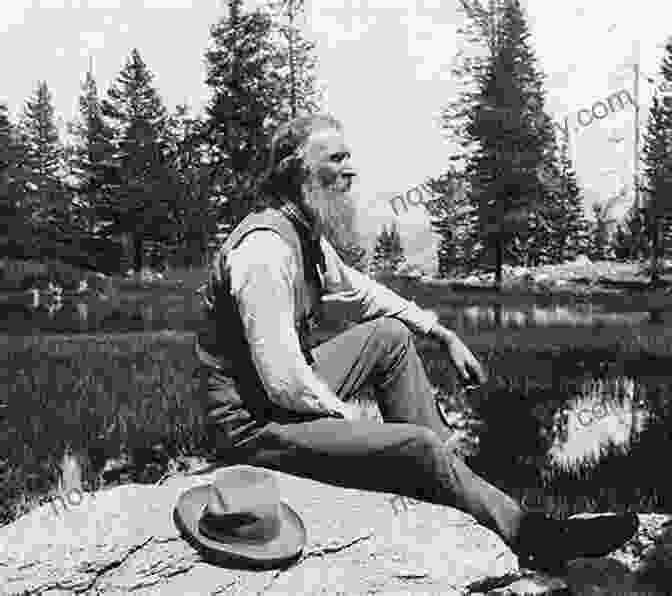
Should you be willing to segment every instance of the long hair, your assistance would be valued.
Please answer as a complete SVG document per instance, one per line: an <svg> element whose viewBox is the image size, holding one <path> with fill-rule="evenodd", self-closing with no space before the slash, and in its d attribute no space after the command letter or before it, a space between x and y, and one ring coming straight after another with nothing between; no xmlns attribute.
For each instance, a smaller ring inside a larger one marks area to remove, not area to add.
<svg viewBox="0 0 672 596"><path fill-rule="evenodd" d="M342 123L329 114L312 114L295 118L279 126L273 136L271 142L268 164L257 185L255 194L259 201L257 206L262 207L272 204L280 204L287 201L294 201L299 198L302 185L309 173L305 163L305 152L308 139L315 132L326 129L335 129L342 130Z"/></svg>

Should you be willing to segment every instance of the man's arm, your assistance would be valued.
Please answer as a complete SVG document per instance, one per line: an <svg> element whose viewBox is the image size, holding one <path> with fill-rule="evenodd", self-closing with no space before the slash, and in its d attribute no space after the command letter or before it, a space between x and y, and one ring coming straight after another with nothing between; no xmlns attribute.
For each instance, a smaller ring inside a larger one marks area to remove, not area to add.
<svg viewBox="0 0 672 596"><path fill-rule="evenodd" d="M323 248L327 264L326 283L328 291L334 293L323 297L324 303L333 302L350 309L350 317L360 321L383 316L395 317L406 323L412 328L438 341L447 348L450 360L458 373L460 380L465 384L484 384L487 380L487 374L479 362L459 338L455 332L442 326L438 321L438 316L434 311L420 309L414 302L406 300L388 288L346 265L327 242L323 240Z"/></svg>
<svg viewBox="0 0 672 596"><path fill-rule="evenodd" d="M388 288L344 263L335 250L326 240L322 239L322 246L325 257L327 271L325 279L327 293L322 300L326 304L333 303L343 310L345 315L356 321L365 321L382 316L388 316L398 318L415 330L423 334L430 334L440 327L437 314L430 310L421 309L414 302L405 299Z"/></svg>
<svg viewBox="0 0 672 596"><path fill-rule="evenodd" d="M291 249L282 238L272 231L258 231L247 236L229 256L232 292L236 299L255 367L270 399L279 406L296 412L332 415L343 411L345 405L305 361L294 325L295 304L294 300L293 281L298 272L298 266Z"/></svg>
<svg viewBox="0 0 672 596"><path fill-rule="evenodd" d="M330 301L351 309L351 319L366 320L380 316L390 316L398 318L414 329L438 341L447 348L450 360L458 373L460 380L466 384L484 384L487 380L487 374L481 365L455 332L442 326L438 321L438 316L434 311L420 309L414 302L406 300L391 290L343 263L333 248L323 240L323 249L327 263L326 280L327 290L334 293L323 298L325 304Z"/></svg>

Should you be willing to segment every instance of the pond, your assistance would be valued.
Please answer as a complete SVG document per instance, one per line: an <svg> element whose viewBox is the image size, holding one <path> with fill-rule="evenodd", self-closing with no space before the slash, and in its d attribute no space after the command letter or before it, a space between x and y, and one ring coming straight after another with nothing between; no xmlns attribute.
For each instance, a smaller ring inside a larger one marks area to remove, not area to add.
<svg viewBox="0 0 672 596"><path fill-rule="evenodd" d="M38 333L81 333L139 331L158 331L167 329L196 330L202 321L198 296L190 290L148 290L101 297L87 298L70 297L60 300L42 300L35 302L30 294L6 294L0 297L0 333L19 335ZM570 304L547 304L545 299L538 304L527 304L523 306L512 306L495 303L472 305L459 304L451 305L442 304L438 307L443 324L461 333L495 329L518 329L534 327L565 327L619 325L636 325L648 323L665 324L669 314L663 309L644 311L619 310L601 304L582 301Z"/></svg>
<svg viewBox="0 0 672 596"><path fill-rule="evenodd" d="M110 295L81 298L76 296L67 297L60 300L43 298L36 302L30 294L22 293L0 295L0 332L10 335L76 333L157 331L169 329L194 330L202 318L198 298L191 290L155 290L149 289L145 291L114 293Z"/></svg>
<svg viewBox="0 0 672 596"><path fill-rule="evenodd" d="M665 323L665 313L659 310L632 312L612 312L603 305L588 303L579 303L571 305L556 305L548 306L530 305L523 307L510 307L497 304L461 306L455 308L453 312L443 313L448 325L458 332L469 332L492 329L519 329L531 327L563 327L621 325L637 325L645 323Z"/></svg>

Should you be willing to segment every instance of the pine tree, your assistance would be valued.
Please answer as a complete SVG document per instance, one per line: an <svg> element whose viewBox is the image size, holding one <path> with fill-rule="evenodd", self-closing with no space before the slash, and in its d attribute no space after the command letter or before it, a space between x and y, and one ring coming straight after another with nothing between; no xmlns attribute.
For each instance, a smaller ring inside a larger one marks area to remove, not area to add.
<svg viewBox="0 0 672 596"><path fill-rule="evenodd" d="M281 23L275 27L280 34L280 39L286 55L286 65L279 73L282 78L286 80L289 90L289 108L291 117L295 118L300 111L310 113L318 109L318 105L322 98L322 93L316 89L316 81L315 70L317 61L314 54L315 44L305 39L296 23L299 17L303 15L305 7L305 0L278 0L275 4L275 16Z"/></svg>
<svg viewBox="0 0 672 596"><path fill-rule="evenodd" d="M224 204L219 216L233 229L253 208L253 187L265 164L267 154L265 149L270 141L272 121L277 122L280 84L279 76L272 72L281 61L278 50L272 43L273 21L269 15L258 10L251 13L243 13L241 0L229 0L229 15L212 28L211 33L213 47L205 53L209 73L205 83L212 89L213 95L206 109L212 148L212 161L215 168L215 192Z"/></svg>
<svg viewBox="0 0 672 596"><path fill-rule="evenodd" d="M616 203L622 200L622 195L618 194L603 203L593 203L592 209L594 220L589 225L588 257L593 260L604 260L612 257L612 248L609 231L612 225L616 223L616 219L611 214Z"/></svg>
<svg viewBox="0 0 672 596"><path fill-rule="evenodd" d="M114 161L118 182L113 189L115 198L100 210L103 219L112 222L107 233L124 235L132 241L133 268L139 272L143 266L147 242L158 243L167 242L173 236L176 226L170 215L175 199L175 189L168 163L166 129L168 115L158 92L152 84L154 77L143 60L138 50L134 49L116 80L107 91L107 98L103 100L103 115L108 118L115 132L115 150Z"/></svg>
<svg viewBox="0 0 672 596"><path fill-rule="evenodd" d="M649 254L648 247L646 240L646 228L645 209L641 206L632 204L625 215L623 223L623 237L619 239L618 248L624 259L633 260L639 260L647 258Z"/></svg>
<svg viewBox="0 0 672 596"><path fill-rule="evenodd" d="M291 59L282 26L277 24L272 14L264 9L244 13L241 0L229 0L229 16L223 19L211 29L212 47L206 53L208 72L206 83L212 89L213 95L206 110L213 168L213 192L221 206L219 218L229 229L233 228L255 207L262 205L263 200L255 195L256 186L261 174L266 166L271 135L279 124L288 120L293 112L313 112L317 95L314 89L313 62L309 54L313 46L301 40L298 30L292 28Z"/></svg>
<svg viewBox="0 0 672 596"><path fill-rule="evenodd" d="M390 275L396 273L405 260L404 252L399 231L396 224L392 224L390 231L384 225L377 238L370 267L371 273L375 275Z"/></svg>
<svg viewBox="0 0 672 596"><path fill-rule="evenodd" d="M54 109L52 103L52 95L45 80L38 84L35 94L26 101L20 124L22 141L26 148L24 165L29 174L28 204L31 211L31 218L37 234L44 233L52 226L57 226L62 233L66 234L70 211L69 202L62 181L64 170L64 154L54 119Z"/></svg>
<svg viewBox="0 0 672 596"><path fill-rule="evenodd" d="M25 257L30 251L32 236L29 221L30 213L26 212L24 199L26 194L27 173L22 165L25 159L25 148L21 143L19 133L9 119L8 110L6 104L0 104L0 254L17 258Z"/></svg>
<svg viewBox="0 0 672 596"><path fill-rule="evenodd" d="M96 82L93 74L89 69L81 86L82 92L79 98L79 118L69 124L69 131L74 140L68 150L69 157L68 162L71 177L74 181L74 190L77 196L77 212L81 226L88 234L94 234L111 222L100 221L96 210L102 213L111 200L111 187L118 182L113 160L115 155L114 132L105 120Z"/></svg>
<svg viewBox="0 0 672 596"><path fill-rule="evenodd" d="M588 223L585 217L583 205L583 199L576 180L576 175L569 157L567 144L561 144L558 165L557 174L546 181L546 186L549 192L550 200L554 208L548 212L552 219L547 243L548 253L547 263L558 263L574 259L586 250L588 239Z"/></svg>
<svg viewBox="0 0 672 596"><path fill-rule="evenodd" d="M182 264L189 266L202 265L207 257L209 241L217 232L216 218L217 206L211 199L209 186L211 171L204 139L205 121L200 117L189 116L189 108L185 105L178 105L175 112L169 119L170 159L171 171L175 177L174 182L177 192L177 200L174 206L173 217L178 224L175 243L180 248L184 250Z"/></svg>
<svg viewBox="0 0 672 596"><path fill-rule="evenodd" d="M462 176L452 168L436 179L430 179L425 185L432 198L422 202L430 216L430 224L433 230L440 236L439 245L437 251L438 271L439 277L447 277L459 272L464 273L474 264L471 259L471 247L469 243L469 231L473 216L473 210L466 200L466 195Z"/></svg>
<svg viewBox="0 0 672 596"><path fill-rule="evenodd" d="M615 259L622 262L630 258L632 251L632 247L630 243L630 238L626 229L626 225L623 223L618 223L612 239L612 249Z"/></svg>
<svg viewBox="0 0 672 596"><path fill-rule="evenodd" d="M496 53L498 9L491 1L489 9L483 8L478 0L460 0L461 8L467 18L462 26L457 31L466 42L456 56L457 64L450 69L458 88L458 97L443 108L441 128L448 138L460 146L461 150L450 158L451 163L440 179L428 183L437 197L428 210L432 227L440 236L437 258L439 273L442 277L448 276L459 270L465 271L477 266L482 257L483 244L477 233L478 216L472 196L471 181L464 165L458 173L453 164L460 161L468 163L473 153L479 149L479 140L469 132L481 99L481 76ZM460 199L455 205L456 189L453 179L459 179Z"/></svg>
<svg viewBox="0 0 672 596"><path fill-rule="evenodd" d="M544 111L544 95L542 91L542 75L537 72L534 56L526 41L530 35L518 0L491 0L487 9L475 0L461 0L469 19L469 28L463 31L480 44L481 54L464 60L464 69L455 72L471 87L443 113L444 128L459 139L464 151L453 159L465 161L464 182L471 211L465 222L469 237L468 244L472 263L481 262L495 269L496 287L501 287L503 263L525 259L529 262L545 259L545 248L555 207L549 190L540 179L538 171L541 166L554 167L553 161L557 148L551 119ZM446 224L437 228L440 233L448 233L450 226ZM447 239L442 242L444 248L453 241Z"/></svg>
<svg viewBox="0 0 672 596"><path fill-rule="evenodd" d="M538 167L548 161L554 149L554 136L550 119L543 111L543 98L541 78L534 65L535 59L527 44L529 34L518 0L504 0L499 7L501 17L497 23L496 52L483 72L476 76L480 84L480 103L467 130L470 137L478 141L480 147L471 157L466 169L471 188L470 198L476 207L478 215L477 233L495 271L496 286L501 287L503 265L505 261L515 261L522 256L512 249L516 238L531 246L539 227L548 226L543 214L548 208L548 194L539 181Z"/></svg>
<svg viewBox="0 0 672 596"><path fill-rule="evenodd" d="M654 96L652 105L650 109L644 148L644 176L647 183L642 187L647 196L646 207L646 227L650 245L650 272L652 285L660 280L661 262L668 247L667 237L671 232L672 209L669 202L669 197L672 192L672 145L669 140L672 129L672 98L668 97L659 98ZM672 41L668 41L661 69L661 74L667 84L672 84Z"/></svg>

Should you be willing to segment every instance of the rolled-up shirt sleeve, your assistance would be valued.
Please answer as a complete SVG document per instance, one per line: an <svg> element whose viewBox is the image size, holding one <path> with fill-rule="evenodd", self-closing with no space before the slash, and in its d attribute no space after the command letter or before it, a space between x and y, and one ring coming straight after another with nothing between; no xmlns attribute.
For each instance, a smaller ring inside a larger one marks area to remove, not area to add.
<svg viewBox="0 0 672 596"><path fill-rule="evenodd" d="M413 330L426 335L438 322L437 312L420 308L416 303L403 298L390 289L345 264L330 244L323 237L321 244L325 256L326 266L325 284L327 293L323 298L323 304L340 310L340 314L355 322L362 322L382 316L394 317L405 323Z"/></svg>
<svg viewBox="0 0 672 596"><path fill-rule="evenodd" d="M236 300L255 368L271 401L286 409L301 413L328 414L340 401L338 397L307 363L302 353L298 336L294 326L295 304L293 285L299 268L290 246L278 235L271 231L258 231L247 236L238 247L230 252L228 262L230 269L232 292Z"/></svg>

